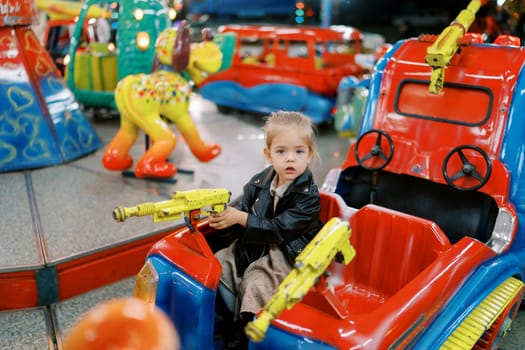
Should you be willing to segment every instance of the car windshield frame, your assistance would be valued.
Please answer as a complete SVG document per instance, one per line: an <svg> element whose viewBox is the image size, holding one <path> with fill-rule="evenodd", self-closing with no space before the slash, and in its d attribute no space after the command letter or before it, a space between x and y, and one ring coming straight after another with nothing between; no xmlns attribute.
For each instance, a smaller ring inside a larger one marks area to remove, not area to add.
<svg viewBox="0 0 525 350"><path fill-rule="evenodd" d="M437 94L432 94L428 92L429 80L403 79L399 84L396 91L394 103L394 110L397 114L409 117L449 123L467 126L480 126L486 123L490 117L494 102L494 95L492 90L487 87L456 83L449 83L445 82L441 93ZM450 108L451 105L460 105L468 103L469 108ZM448 108L439 108L444 105ZM451 91L456 89L456 93Z"/></svg>

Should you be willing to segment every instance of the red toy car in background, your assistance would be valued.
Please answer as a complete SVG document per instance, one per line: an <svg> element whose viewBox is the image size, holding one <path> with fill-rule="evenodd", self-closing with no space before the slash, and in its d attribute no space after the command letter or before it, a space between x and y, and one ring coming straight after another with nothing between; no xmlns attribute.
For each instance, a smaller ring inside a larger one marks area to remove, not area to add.
<svg viewBox="0 0 525 350"><path fill-rule="evenodd" d="M215 102L220 110L225 112L234 109L263 113L268 113L278 110L298 110L310 117L316 124L332 121L338 85L342 78L349 75L360 76L369 71L355 62L355 55L363 52L362 41L364 36L358 29L346 26L333 26L329 28L310 26L253 25L225 25L219 27L216 40L220 43L225 58L221 71L210 76L199 85L199 93L205 98Z"/></svg>

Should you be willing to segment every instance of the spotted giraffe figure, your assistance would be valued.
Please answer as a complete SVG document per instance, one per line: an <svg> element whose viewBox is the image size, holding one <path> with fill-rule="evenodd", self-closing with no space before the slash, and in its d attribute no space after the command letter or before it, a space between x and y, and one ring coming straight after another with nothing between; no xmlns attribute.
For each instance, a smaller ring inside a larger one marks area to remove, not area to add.
<svg viewBox="0 0 525 350"><path fill-rule="evenodd" d="M202 162L207 162L217 157L221 152L221 147L216 144L209 144L203 141L189 113L191 86L187 78L180 73L186 72L190 80L198 84L206 75L218 71L222 62L222 54L218 46L212 41L208 31L203 31L203 42L190 44L189 26L183 20L177 28L169 28L161 32L156 42L156 56L152 74L142 74L130 75L119 81L115 91L115 101L120 114L121 126L103 155L102 162L105 168L109 170L121 171L132 167L133 160L129 152L142 129L150 138L150 146L136 164L134 171L136 178L172 178L177 172L176 166L166 160L176 147L176 137L167 121L174 124L180 132L194 156Z"/></svg>

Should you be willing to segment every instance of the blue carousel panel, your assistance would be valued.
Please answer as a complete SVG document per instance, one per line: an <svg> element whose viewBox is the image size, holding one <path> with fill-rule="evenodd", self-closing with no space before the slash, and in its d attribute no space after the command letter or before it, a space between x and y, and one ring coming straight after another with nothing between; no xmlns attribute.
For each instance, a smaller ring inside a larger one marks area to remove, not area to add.
<svg viewBox="0 0 525 350"><path fill-rule="evenodd" d="M95 131L81 110L72 93L67 87L63 79L48 76L42 78L40 82L40 88L45 100L48 111L56 133L57 143L64 161L69 161L95 151L100 148L102 144Z"/></svg>
<svg viewBox="0 0 525 350"><path fill-rule="evenodd" d="M40 44L31 30L23 27L14 29L0 28L0 41L9 45L0 45L0 172L11 171L51 166L72 160L97 150L102 144L91 125L81 111L73 95L55 69L52 61Z"/></svg>
<svg viewBox="0 0 525 350"><path fill-rule="evenodd" d="M61 157L56 144L55 139L49 126L42 114L38 98L27 78L27 74L23 68L17 72L19 78L25 78L15 82L1 78L0 83L0 102L2 106L0 113L0 171L9 171L55 165L61 163ZM3 78L7 76L2 73Z"/></svg>

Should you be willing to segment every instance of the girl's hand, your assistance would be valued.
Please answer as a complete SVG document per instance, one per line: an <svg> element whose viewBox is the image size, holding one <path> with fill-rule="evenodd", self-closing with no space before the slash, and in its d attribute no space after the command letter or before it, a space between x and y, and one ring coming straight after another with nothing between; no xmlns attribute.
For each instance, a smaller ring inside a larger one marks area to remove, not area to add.
<svg viewBox="0 0 525 350"><path fill-rule="evenodd" d="M209 224L211 228L218 229L223 229L227 228L236 224L240 224L241 226L246 227L247 217L248 219L248 214L233 207L227 207L224 211L220 213L212 214L209 218Z"/></svg>

